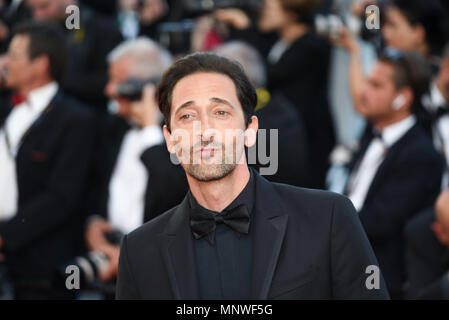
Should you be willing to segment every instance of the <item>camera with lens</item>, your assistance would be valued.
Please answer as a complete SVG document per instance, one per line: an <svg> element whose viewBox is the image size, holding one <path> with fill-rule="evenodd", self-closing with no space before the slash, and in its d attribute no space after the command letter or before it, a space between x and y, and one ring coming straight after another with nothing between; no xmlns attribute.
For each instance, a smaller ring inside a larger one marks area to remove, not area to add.
<svg viewBox="0 0 449 320"><path fill-rule="evenodd" d="M144 87L149 84L153 84L153 85L157 86L160 80L159 78L141 79L131 77L127 81L122 83L118 85L117 90L117 94L120 98L125 99L132 101L138 101L142 99L142 95Z"/></svg>

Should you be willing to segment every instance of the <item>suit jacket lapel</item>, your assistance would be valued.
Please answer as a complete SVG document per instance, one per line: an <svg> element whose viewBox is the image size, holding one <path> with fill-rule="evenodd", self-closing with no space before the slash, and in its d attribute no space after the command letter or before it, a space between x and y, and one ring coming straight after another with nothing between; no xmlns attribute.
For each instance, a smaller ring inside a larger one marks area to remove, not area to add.
<svg viewBox="0 0 449 320"><path fill-rule="evenodd" d="M253 261L251 285L251 299L267 299L269 291L281 249L287 227L288 215L281 210L282 202L278 197L272 185L258 174L255 174L256 180L256 202L253 211L252 225L253 241Z"/></svg>
<svg viewBox="0 0 449 320"><path fill-rule="evenodd" d="M169 280L175 299L185 299L190 300L195 299L199 299L199 290L192 239L188 218L189 216L189 207L187 195L176 210L168 223L164 232L159 237L159 247L169 275Z"/></svg>

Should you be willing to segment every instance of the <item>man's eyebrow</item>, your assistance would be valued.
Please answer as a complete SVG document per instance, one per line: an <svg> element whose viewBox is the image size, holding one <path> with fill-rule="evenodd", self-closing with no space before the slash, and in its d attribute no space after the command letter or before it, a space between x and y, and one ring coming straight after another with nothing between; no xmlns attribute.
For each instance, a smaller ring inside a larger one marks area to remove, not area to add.
<svg viewBox="0 0 449 320"><path fill-rule="evenodd" d="M210 101L215 103L224 104L229 106L234 109L235 107L228 101L227 100L216 97L214 97L210 99Z"/></svg>
<svg viewBox="0 0 449 320"><path fill-rule="evenodd" d="M230 102L224 99L216 97L212 97L214 98L210 98L209 101L215 103L224 104L230 106L231 108L235 108ZM175 114L181 110L182 109L190 106L194 104L194 101L187 101L179 106L175 111Z"/></svg>
<svg viewBox="0 0 449 320"><path fill-rule="evenodd" d="M192 105L193 103L194 105L194 101L188 101L184 103L175 110L175 114L176 113L182 109Z"/></svg>

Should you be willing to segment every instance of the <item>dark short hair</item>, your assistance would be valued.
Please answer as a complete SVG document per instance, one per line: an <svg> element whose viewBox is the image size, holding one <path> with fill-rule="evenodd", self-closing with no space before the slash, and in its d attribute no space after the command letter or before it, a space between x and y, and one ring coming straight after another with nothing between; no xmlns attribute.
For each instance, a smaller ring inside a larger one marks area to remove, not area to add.
<svg viewBox="0 0 449 320"><path fill-rule="evenodd" d="M62 31L57 25L47 22L36 22L27 22L19 24L13 30L13 36L18 35L24 35L28 36L30 40L29 45L29 50L28 54L31 61L32 60L40 56L44 55L48 56L50 67L49 73L53 79L59 81L62 77L65 70L67 59L67 49L66 40Z"/></svg>
<svg viewBox="0 0 449 320"><path fill-rule="evenodd" d="M167 127L170 131L170 120L172 96L173 90L176 84L184 77L200 72L216 73L228 76L234 83L236 88L237 96L244 112L246 126L250 123L251 117L254 113L255 108L257 104L257 97L255 89L247 77L240 64L237 62L213 53L200 52L188 55L174 63L164 74L160 82L156 92L156 97L160 110L164 116Z"/></svg>
<svg viewBox="0 0 449 320"><path fill-rule="evenodd" d="M421 108L421 97L427 92L431 79L432 73L430 65L426 59L419 53L407 51L403 52L390 48L388 48L380 54L379 61L389 64L393 67L393 81L396 88L401 89L399 88L409 87L413 91L414 97L411 109L414 113L418 112Z"/></svg>

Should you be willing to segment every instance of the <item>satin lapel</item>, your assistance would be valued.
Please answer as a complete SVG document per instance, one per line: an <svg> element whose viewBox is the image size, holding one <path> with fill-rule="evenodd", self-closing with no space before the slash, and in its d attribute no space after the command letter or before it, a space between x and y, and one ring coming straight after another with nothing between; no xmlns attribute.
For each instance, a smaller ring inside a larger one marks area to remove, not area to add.
<svg viewBox="0 0 449 320"><path fill-rule="evenodd" d="M199 299L199 291L191 233L188 220L189 214L189 207L187 196L178 207L168 223L164 233L159 236L159 246L169 277L170 283L175 299L192 300Z"/></svg>
<svg viewBox="0 0 449 320"><path fill-rule="evenodd" d="M269 291L282 246L287 226L288 216L281 208L282 204L272 185L258 174L256 174L256 203L253 212L252 226L253 240L253 257L251 291L251 299L267 299Z"/></svg>

